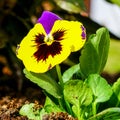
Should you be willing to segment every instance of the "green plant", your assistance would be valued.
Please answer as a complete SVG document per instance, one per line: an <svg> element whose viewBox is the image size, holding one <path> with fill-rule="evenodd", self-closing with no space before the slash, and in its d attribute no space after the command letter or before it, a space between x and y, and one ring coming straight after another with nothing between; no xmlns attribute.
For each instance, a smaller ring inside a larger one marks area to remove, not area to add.
<svg viewBox="0 0 120 120"><path fill-rule="evenodd" d="M66 112L79 120L118 120L120 115L120 107L119 109L120 101L120 94L119 90L120 86L120 80L118 79L113 85L109 85L106 80L102 77L100 75L106 63L108 55L110 39L108 30L105 28L101 28L97 30L96 34L94 34L90 35L82 50L81 55L80 57L79 55L79 63L71 67L62 74L64 75L61 74L61 70L59 65L56 65L56 72L58 76L58 81L53 77L50 71L50 70L44 73L36 73L29 71L26 69L24 69L24 73L26 77L43 89L44 92L46 96L46 100L43 108L42 108L35 110L34 108L35 104L33 103L27 104L22 107L19 114L27 116L29 119L40 120L44 115L49 114L53 112L55 113L60 112ZM113 103L115 99L116 97L116 102Z"/></svg>

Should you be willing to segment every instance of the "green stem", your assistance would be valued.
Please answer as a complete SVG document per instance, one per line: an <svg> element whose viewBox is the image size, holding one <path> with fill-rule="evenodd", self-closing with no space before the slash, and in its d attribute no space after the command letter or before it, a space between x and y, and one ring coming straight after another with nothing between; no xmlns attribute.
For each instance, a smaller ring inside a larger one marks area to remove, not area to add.
<svg viewBox="0 0 120 120"><path fill-rule="evenodd" d="M93 116L94 114L95 116L97 112L96 107L97 103L95 101L92 105Z"/></svg>
<svg viewBox="0 0 120 120"><path fill-rule="evenodd" d="M61 72L61 69L59 65L56 65L56 70L58 77L60 85L62 89L62 93L63 95L63 90L64 86ZM62 98L58 99L59 104L62 110L66 110L64 108L64 103L63 105L64 101L63 103L64 99L64 97L62 95Z"/></svg>
<svg viewBox="0 0 120 120"><path fill-rule="evenodd" d="M59 65L56 65L56 69L58 77L60 84L60 86L62 87L62 91L64 86L63 81L61 71L61 69Z"/></svg>
<svg viewBox="0 0 120 120"><path fill-rule="evenodd" d="M65 107L68 112L69 113L72 115L72 111L68 102L66 100L65 102L64 96L58 100L59 102L60 107L64 110L65 110ZM64 85L63 79L62 78L61 69L59 65L56 65L56 69L59 81L60 85L62 89L62 93L63 93Z"/></svg>
<svg viewBox="0 0 120 120"><path fill-rule="evenodd" d="M66 108L68 113L71 115L73 115L73 112L70 105L66 100L65 102Z"/></svg>
<svg viewBox="0 0 120 120"><path fill-rule="evenodd" d="M81 117L81 108L77 107L78 111L78 112L77 116L78 120L83 120Z"/></svg>
<svg viewBox="0 0 120 120"><path fill-rule="evenodd" d="M62 110L65 111L62 98L60 98L59 100L58 98L59 105Z"/></svg>

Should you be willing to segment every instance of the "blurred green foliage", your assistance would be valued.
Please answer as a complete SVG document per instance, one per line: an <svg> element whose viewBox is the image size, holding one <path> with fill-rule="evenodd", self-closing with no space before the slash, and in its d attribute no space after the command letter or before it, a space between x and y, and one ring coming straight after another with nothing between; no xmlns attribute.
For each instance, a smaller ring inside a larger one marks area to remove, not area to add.
<svg viewBox="0 0 120 120"><path fill-rule="evenodd" d="M120 0L105 0L107 1L117 5L120 7Z"/></svg>
<svg viewBox="0 0 120 120"><path fill-rule="evenodd" d="M115 74L120 72L120 61L119 63L120 59L120 49L119 51L120 45L120 41L113 39L111 39L110 47L109 52L109 54L106 66L104 70L105 71L106 71L111 74Z"/></svg>
<svg viewBox="0 0 120 120"><path fill-rule="evenodd" d="M67 0L69 1L61 0L54 0L59 7L69 12L74 13L78 13L78 14L82 11L86 11L85 5L83 0L77 0L79 1L75 0Z"/></svg>

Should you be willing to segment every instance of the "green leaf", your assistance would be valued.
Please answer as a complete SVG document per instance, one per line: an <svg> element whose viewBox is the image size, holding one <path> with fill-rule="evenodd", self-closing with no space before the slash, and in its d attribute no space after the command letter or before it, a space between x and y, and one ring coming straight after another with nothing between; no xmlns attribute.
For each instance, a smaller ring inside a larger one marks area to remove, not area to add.
<svg viewBox="0 0 120 120"><path fill-rule="evenodd" d="M62 75L63 81L64 83L71 79L72 77L80 68L79 64L75 65L71 67L63 73L63 77Z"/></svg>
<svg viewBox="0 0 120 120"><path fill-rule="evenodd" d="M66 81L64 88L64 94L65 100L66 100L70 103L80 107L81 106L88 106L92 101L92 92L90 88L85 84L84 85L83 81L77 80L71 80L67 82Z"/></svg>
<svg viewBox="0 0 120 120"><path fill-rule="evenodd" d="M120 6L120 0L107 0L107 1L117 5Z"/></svg>
<svg viewBox="0 0 120 120"><path fill-rule="evenodd" d="M23 106L22 107L19 112L21 115L26 116L30 119L39 120L40 120L40 111L39 110L35 110L34 107L35 104L33 103L29 103L31 104L26 104Z"/></svg>
<svg viewBox="0 0 120 120"><path fill-rule="evenodd" d="M46 96L46 100L45 103L44 108L47 113L58 112L63 112L60 108L59 106L58 106L47 97Z"/></svg>
<svg viewBox="0 0 120 120"><path fill-rule="evenodd" d="M108 55L109 47L110 39L108 30L105 28L101 28L97 30L96 34L92 34L88 39L88 40L85 45L83 51L82 49L82 53L80 57L80 67L83 77L86 78L89 74L96 73L100 74L102 71L106 63Z"/></svg>
<svg viewBox="0 0 120 120"><path fill-rule="evenodd" d="M65 100L69 102L71 105L72 103L72 110L74 114L74 116L78 118L80 120L84 119L83 118L84 110L83 108L85 108L92 103L93 98L92 95L92 91L83 81L77 80L71 80L67 82L66 82L64 86L64 90L63 93L64 91L64 96Z"/></svg>
<svg viewBox="0 0 120 120"><path fill-rule="evenodd" d="M120 104L120 77L113 85L112 87L113 91L117 98L118 98Z"/></svg>
<svg viewBox="0 0 120 120"><path fill-rule="evenodd" d="M116 108L109 108L103 111L88 119L89 120L120 120L120 108L114 107Z"/></svg>
<svg viewBox="0 0 120 120"><path fill-rule="evenodd" d="M60 86L57 84L55 80L51 79L48 75L44 74L39 74L28 71L25 69L24 70L25 76L29 79L34 83L35 83L43 89L48 93L53 96L57 98L60 98L62 94Z"/></svg>
<svg viewBox="0 0 120 120"><path fill-rule="evenodd" d="M78 0L80 1L76 0L67 0L69 1L61 0L54 0L58 6L65 10L69 11L67 12L76 13L80 13L81 11L85 11L86 10L85 5L83 0Z"/></svg>
<svg viewBox="0 0 120 120"><path fill-rule="evenodd" d="M92 90L93 92L95 104L96 103L104 102L109 100L113 92L112 93L112 88L111 87L104 78L103 79L100 75L96 74L93 74L89 75L85 82L87 83Z"/></svg>

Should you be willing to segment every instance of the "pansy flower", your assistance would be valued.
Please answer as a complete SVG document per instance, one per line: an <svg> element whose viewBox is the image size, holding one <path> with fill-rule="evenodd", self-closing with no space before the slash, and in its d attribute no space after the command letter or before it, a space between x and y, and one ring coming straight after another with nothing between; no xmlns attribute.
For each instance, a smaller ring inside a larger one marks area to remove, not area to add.
<svg viewBox="0 0 120 120"><path fill-rule="evenodd" d="M21 59L23 62L27 70L30 71L37 73L42 73L47 71L52 68L56 65L64 61L70 54L72 52L78 51L81 47L82 48L85 42L86 38L86 34L84 26L83 27L82 23L75 21L69 21L61 19L60 17L53 13L48 11L44 11L40 18L38 20L34 27L30 30L28 34L26 35L18 46L17 53L17 57Z"/></svg>

